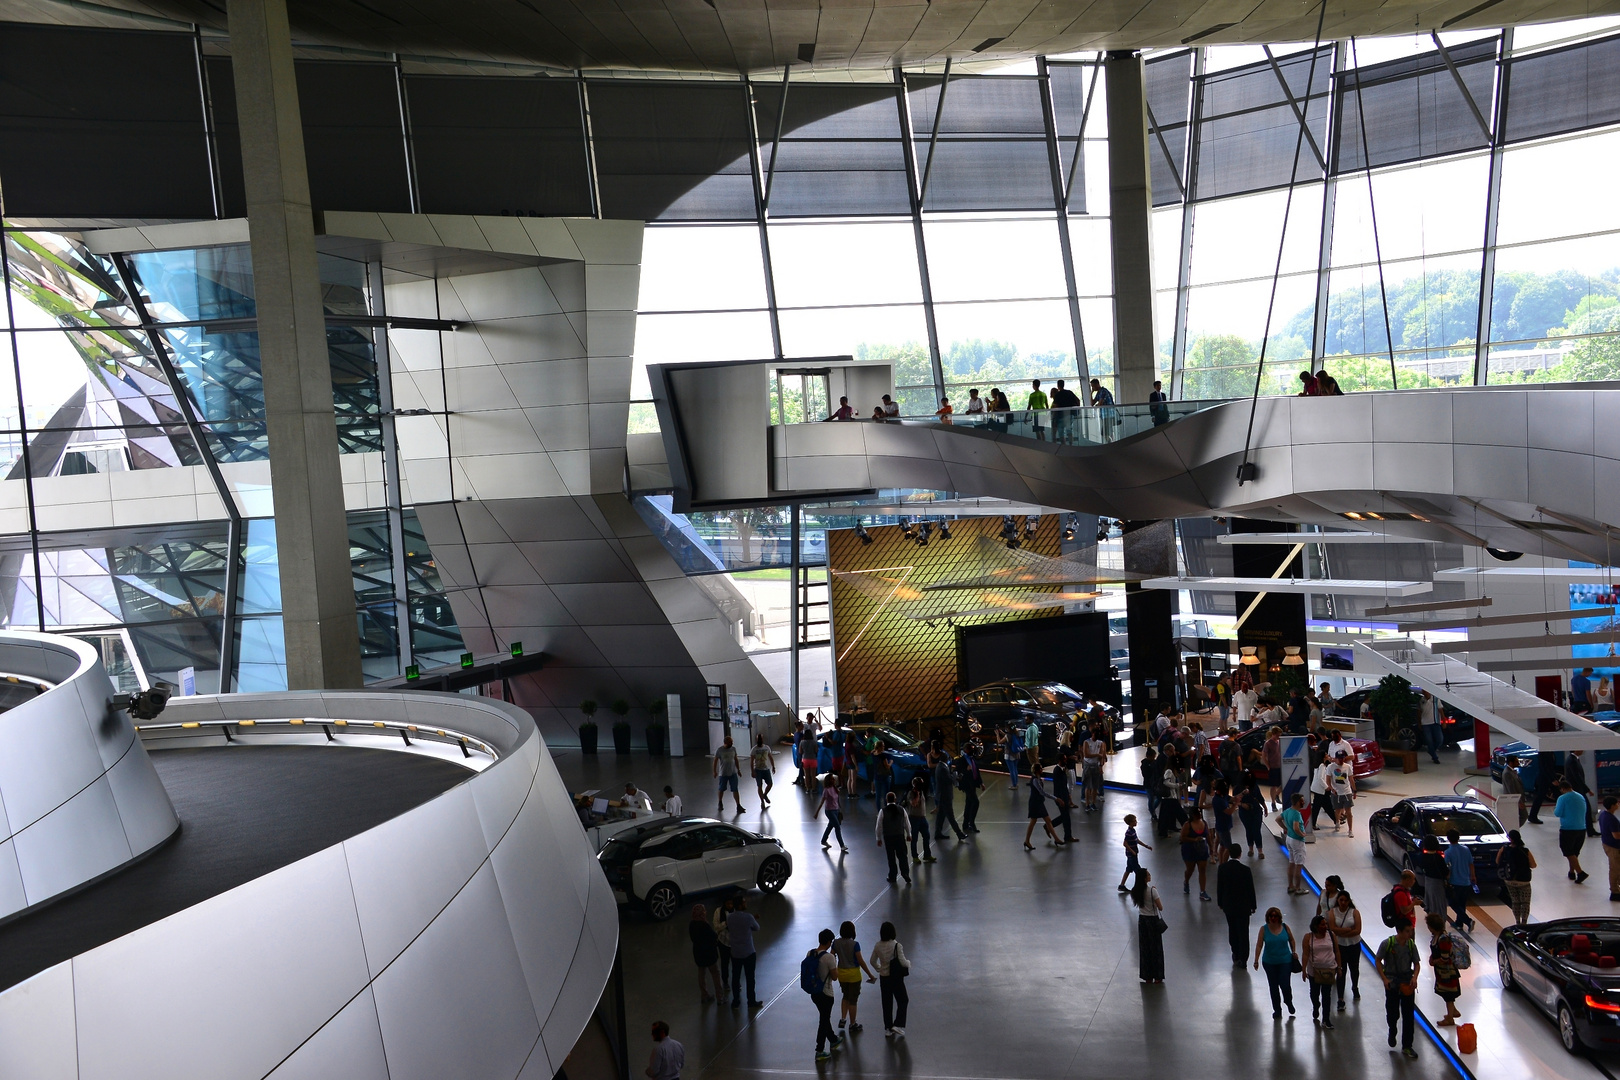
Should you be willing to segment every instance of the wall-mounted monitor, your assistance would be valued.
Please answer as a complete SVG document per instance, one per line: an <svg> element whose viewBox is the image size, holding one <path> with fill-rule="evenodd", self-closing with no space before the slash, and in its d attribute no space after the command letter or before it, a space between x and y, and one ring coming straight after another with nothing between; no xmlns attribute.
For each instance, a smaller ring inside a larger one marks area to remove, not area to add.
<svg viewBox="0 0 1620 1080"><path fill-rule="evenodd" d="M1354 652L1353 647L1322 646L1321 651L1321 669L1326 670L1344 670L1348 671L1354 669Z"/></svg>

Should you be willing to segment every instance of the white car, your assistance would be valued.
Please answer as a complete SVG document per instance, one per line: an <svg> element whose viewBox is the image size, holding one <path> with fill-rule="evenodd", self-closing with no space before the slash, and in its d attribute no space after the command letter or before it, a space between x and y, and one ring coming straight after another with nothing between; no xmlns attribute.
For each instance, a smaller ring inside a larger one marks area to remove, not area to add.
<svg viewBox="0 0 1620 1080"><path fill-rule="evenodd" d="M792 873L792 858L778 840L705 817L654 820L613 835L597 857L619 903L641 903L656 920L669 919L680 907L683 896L706 891L757 888L769 893L780 892Z"/></svg>

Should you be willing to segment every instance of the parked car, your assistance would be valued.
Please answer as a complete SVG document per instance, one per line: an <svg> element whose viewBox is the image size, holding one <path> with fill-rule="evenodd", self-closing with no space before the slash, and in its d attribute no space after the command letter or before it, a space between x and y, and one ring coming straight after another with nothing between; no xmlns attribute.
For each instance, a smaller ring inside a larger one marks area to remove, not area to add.
<svg viewBox="0 0 1620 1080"><path fill-rule="evenodd" d="M1025 728L1033 721L1041 727L1041 759L1045 764L1056 760L1056 726L1101 704L1116 734L1124 729L1123 713L1113 706L1090 699L1062 683L1036 680L1000 680L957 695L955 710L958 725L977 735L989 747L994 746L994 729L1011 725Z"/></svg>
<svg viewBox="0 0 1620 1080"><path fill-rule="evenodd" d="M1352 749L1354 773L1358 780L1368 778L1383 771L1385 762L1381 749L1375 741L1351 738L1345 740ZM1259 725L1236 736L1245 759L1250 751L1261 749L1266 739L1268 730L1273 727L1282 728L1285 736L1287 720L1281 722ZM1209 739L1209 752L1218 756L1227 736L1215 735ZM1259 767L1254 771L1264 779L1263 773Z"/></svg>
<svg viewBox="0 0 1620 1080"><path fill-rule="evenodd" d="M1539 781L1539 753L1525 742L1514 741L1492 749L1491 770L1492 780L1500 784L1506 767L1517 768L1524 791L1534 792ZM1620 713L1602 712L1594 714L1589 718L1610 730L1620 733ZM1593 758L1603 767L1620 758L1620 750L1603 750L1594 752ZM1554 759L1561 774L1563 756L1562 752L1554 752Z"/></svg>
<svg viewBox="0 0 1620 1080"><path fill-rule="evenodd" d="M1455 711L1443 703L1439 703L1443 741L1447 747L1456 747L1460 741L1474 738L1473 718ZM1359 719L1361 706L1377 687L1373 685L1357 689L1335 700L1334 715L1342 718ZM1413 700L1412 713L1417 716L1417 703L1421 698L1420 692L1414 689L1410 692ZM1381 721L1377 724L1379 737L1387 737L1388 733L1383 730L1384 725Z"/></svg>
<svg viewBox="0 0 1620 1080"><path fill-rule="evenodd" d="M909 786L914 777L921 776L931 785L931 773L925 760L926 748L921 741L886 725L872 724L857 724L844 729L854 733L866 745L871 745L874 739L881 741L884 747L883 754L891 763L894 788L898 789ZM864 754L856 772L861 781L871 781L870 757Z"/></svg>
<svg viewBox="0 0 1620 1080"><path fill-rule="evenodd" d="M1571 918L1502 929L1498 936L1497 962L1504 991L1519 991L1556 1023L1560 1040L1569 1053L1620 1044L1620 918Z"/></svg>
<svg viewBox="0 0 1620 1080"><path fill-rule="evenodd" d="M619 904L640 904L657 920L669 919L679 907L684 896L707 891L758 888L767 893L779 892L792 874L792 857L777 839L704 817L662 818L614 835L604 846L597 858Z"/></svg>
<svg viewBox="0 0 1620 1080"><path fill-rule="evenodd" d="M1476 878L1481 886L1501 886L1496 857L1508 844L1505 828L1493 812L1477 799L1454 795L1433 795L1409 798L1371 814L1368 825L1369 840L1373 857L1383 856L1398 867L1422 875L1417 851L1425 835L1449 836L1455 830L1463 846L1473 855Z"/></svg>

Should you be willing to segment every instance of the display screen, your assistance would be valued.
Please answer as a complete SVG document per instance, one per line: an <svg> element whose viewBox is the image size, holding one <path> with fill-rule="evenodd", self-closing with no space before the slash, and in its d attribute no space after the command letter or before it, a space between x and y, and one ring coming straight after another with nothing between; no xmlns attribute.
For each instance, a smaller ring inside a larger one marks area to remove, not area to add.
<svg viewBox="0 0 1620 1080"><path fill-rule="evenodd" d="M1353 647L1340 647L1322 646L1321 651L1321 668L1325 670L1354 670L1354 658Z"/></svg>
<svg viewBox="0 0 1620 1080"><path fill-rule="evenodd" d="M1084 694L1118 705L1119 683L1112 670L1109 648L1109 631L1106 613L1084 613L1073 615L959 628L957 638L959 685L966 690L1000 679L1047 680L1063 683Z"/></svg>

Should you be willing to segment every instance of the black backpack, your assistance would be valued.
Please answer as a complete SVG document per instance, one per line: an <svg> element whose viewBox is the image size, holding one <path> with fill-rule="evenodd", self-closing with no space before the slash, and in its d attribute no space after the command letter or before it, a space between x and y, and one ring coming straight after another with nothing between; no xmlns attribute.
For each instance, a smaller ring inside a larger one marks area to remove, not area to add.
<svg viewBox="0 0 1620 1080"><path fill-rule="evenodd" d="M1399 919L1398 909L1395 898L1395 890L1393 889L1382 898L1380 908L1382 921L1388 927L1392 928L1397 926Z"/></svg>

